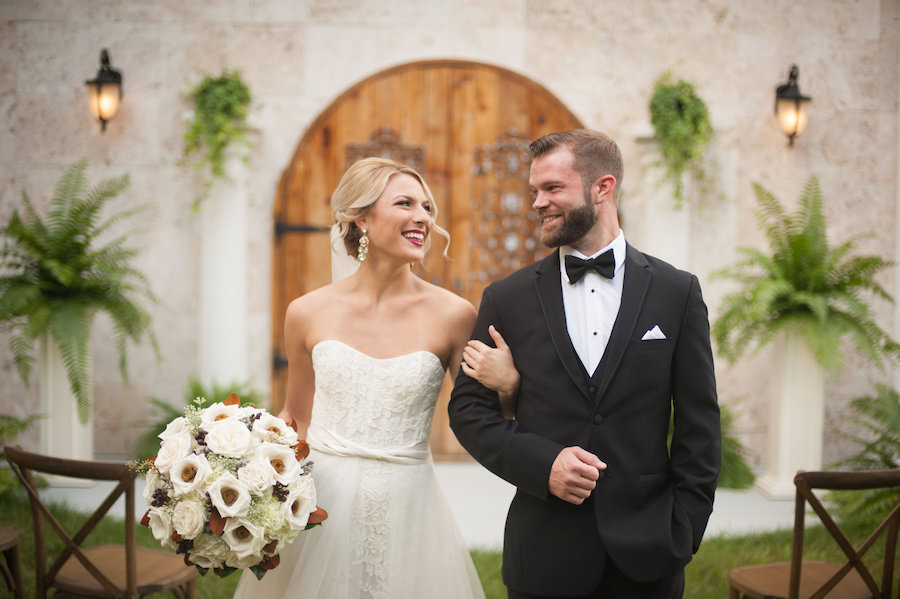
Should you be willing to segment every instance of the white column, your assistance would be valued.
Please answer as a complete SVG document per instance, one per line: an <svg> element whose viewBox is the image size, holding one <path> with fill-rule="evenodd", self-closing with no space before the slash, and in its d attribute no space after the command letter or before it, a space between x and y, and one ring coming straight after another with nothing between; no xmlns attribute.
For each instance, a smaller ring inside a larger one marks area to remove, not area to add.
<svg viewBox="0 0 900 599"><path fill-rule="evenodd" d="M40 338L39 376L40 428L40 453L51 456L80 460L94 460L93 425L94 395L93 391L92 362L89 351L88 356L88 384L85 391L91 405L91 414L86 422L82 422L79 417L77 402L70 388L63 360L57 345L47 331ZM46 477L51 484L58 486L89 486L93 482L65 477Z"/></svg>
<svg viewBox="0 0 900 599"><path fill-rule="evenodd" d="M776 340L776 362L779 366L778 378L770 398L769 425L766 472L757 482L760 489L772 498L787 499L794 497L795 491L793 479L798 470L818 470L822 468L822 456L824 413L824 371L815 358L806 340L799 331L788 328Z"/></svg>
<svg viewBox="0 0 900 599"><path fill-rule="evenodd" d="M249 171L247 165L239 159L232 157L226 163L227 179L213 184L210 194L201 204L202 234L202 247L199 326L199 371L201 380L206 384L214 382L224 383L247 380L249 372L248 359L248 239Z"/></svg>
<svg viewBox="0 0 900 599"><path fill-rule="evenodd" d="M691 207L689 201L685 200L680 208L675 209L674 186L669 180L663 180L663 167L656 164L661 158L651 124L647 122L638 126L635 132L635 138L641 151L641 158L643 179L640 183L641 192L645 197L642 202L642 210L637 214L629 211L625 226L634 219L641 219L640 228L644 231L639 243L642 251L662 259L681 269L689 269L691 252ZM684 176L685 194L690 192L690 181ZM627 188L626 194L631 190L638 191L634 188ZM628 195L624 202L629 202Z"/></svg>

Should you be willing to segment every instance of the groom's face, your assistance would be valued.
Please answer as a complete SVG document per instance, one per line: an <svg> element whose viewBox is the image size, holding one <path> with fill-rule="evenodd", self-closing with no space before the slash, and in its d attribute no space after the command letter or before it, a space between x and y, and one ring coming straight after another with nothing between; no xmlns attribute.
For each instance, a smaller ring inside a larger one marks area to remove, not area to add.
<svg viewBox="0 0 900 599"><path fill-rule="evenodd" d="M564 245L573 245L593 228L597 220L597 216L589 190L585 189L580 175L574 168L574 155L567 147L561 147L534 159L531 166L529 182L533 196L533 207L537 212L541 222L540 239L547 247L558 247Z"/></svg>

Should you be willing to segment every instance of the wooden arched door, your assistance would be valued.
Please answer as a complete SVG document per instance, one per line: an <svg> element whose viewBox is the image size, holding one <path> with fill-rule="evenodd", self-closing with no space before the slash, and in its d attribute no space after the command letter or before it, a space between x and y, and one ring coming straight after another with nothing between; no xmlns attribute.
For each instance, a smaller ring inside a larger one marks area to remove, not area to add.
<svg viewBox="0 0 900 599"><path fill-rule="evenodd" d="M523 76L495 66L473 62L440 60L418 62L387 69L349 88L316 119L303 136L281 178L275 204L272 341L273 352L272 409L277 411L283 403L287 366L283 354L283 318L289 301L330 281L330 195L346 168L356 159L370 155L388 156L408 163L424 173L439 207L439 223L451 233L450 260L432 250L420 275L469 299L477 308L484 285L547 253L537 242L537 224L531 212L527 183L529 163L527 141L549 132L581 127L579 120L546 89ZM443 456L464 455L447 424L446 407L451 382L447 379L436 413L432 436L433 452Z"/></svg>

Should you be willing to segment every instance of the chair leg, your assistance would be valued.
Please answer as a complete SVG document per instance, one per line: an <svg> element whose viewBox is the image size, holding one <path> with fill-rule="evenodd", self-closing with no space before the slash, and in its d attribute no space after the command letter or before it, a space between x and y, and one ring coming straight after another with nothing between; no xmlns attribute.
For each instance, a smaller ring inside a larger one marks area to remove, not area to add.
<svg viewBox="0 0 900 599"><path fill-rule="evenodd" d="M740 599L740 594L737 590L732 587L729 587L729 599Z"/></svg>
<svg viewBox="0 0 900 599"><path fill-rule="evenodd" d="M21 568L19 556L18 545L14 545L4 551L4 555L6 562L2 569L3 576L16 599L24 599L24 590L22 581Z"/></svg>

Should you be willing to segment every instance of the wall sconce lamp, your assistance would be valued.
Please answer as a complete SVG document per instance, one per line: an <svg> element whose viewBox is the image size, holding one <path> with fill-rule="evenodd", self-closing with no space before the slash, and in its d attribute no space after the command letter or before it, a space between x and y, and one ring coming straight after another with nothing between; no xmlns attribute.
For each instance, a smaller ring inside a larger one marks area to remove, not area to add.
<svg viewBox="0 0 900 599"><path fill-rule="evenodd" d="M88 87L90 108L94 116L101 122L101 131L105 133L106 123L114 117L118 111L122 94L122 76L120 72L111 68L109 56L107 49L102 49L100 56L100 68L95 78L85 82Z"/></svg>
<svg viewBox="0 0 900 599"><path fill-rule="evenodd" d="M812 101L810 97L802 95L797 84L798 68L795 64L790 69L788 81L776 88L775 115L783 131L789 137L789 146L793 145L795 136L803 132L807 124L808 117L807 112L807 105Z"/></svg>

